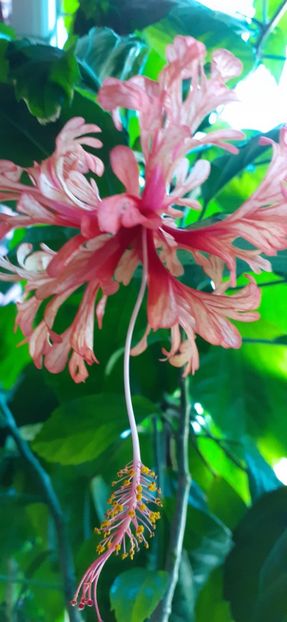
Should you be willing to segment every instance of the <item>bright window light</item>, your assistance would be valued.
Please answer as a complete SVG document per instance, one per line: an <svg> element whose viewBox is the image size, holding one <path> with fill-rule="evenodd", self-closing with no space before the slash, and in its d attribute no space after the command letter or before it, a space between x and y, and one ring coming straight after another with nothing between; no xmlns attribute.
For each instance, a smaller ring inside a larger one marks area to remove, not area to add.
<svg viewBox="0 0 287 622"><path fill-rule="evenodd" d="M199 0L200 3L213 10L220 11L234 16L243 15L247 17L253 17L255 12L253 5L253 0Z"/></svg>
<svg viewBox="0 0 287 622"><path fill-rule="evenodd" d="M201 431L201 425L196 421L192 421L191 424L192 427L195 433L195 434L199 434Z"/></svg>
<svg viewBox="0 0 287 622"><path fill-rule="evenodd" d="M204 409L202 405L200 404L202 403L196 402L195 402L193 406L194 408L194 409L198 415L202 415L204 413Z"/></svg>
<svg viewBox="0 0 287 622"><path fill-rule="evenodd" d="M275 79L267 69L262 65L249 75L244 80L240 81L235 89L238 97L238 102L231 103L225 106L220 118L236 129L254 129L264 132L274 128L276 125L287 122L287 108L286 104L287 96L287 63L285 65L279 85L276 83Z"/></svg>
<svg viewBox="0 0 287 622"><path fill-rule="evenodd" d="M243 80L239 82L235 90L238 96L239 102L228 104L220 116L220 118L236 129L252 129L264 132L268 131L278 125L287 122L287 62L285 65L279 85L274 78L264 65L260 66ZM251 19L255 13L252 0L199 0L202 4L211 9L216 11L220 11L236 17L244 16ZM214 115L210 115L210 123L216 120ZM248 33L243 33L243 39L246 40Z"/></svg>
<svg viewBox="0 0 287 622"><path fill-rule="evenodd" d="M280 459L278 463L273 466L273 469L278 479L285 485L287 485L287 458L285 457Z"/></svg>
<svg viewBox="0 0 287 622"><path fill-rule="evenodd" d="M124 430L120 435L120 438L123 439L127 438L130 434L130 432L131 434L130 429L126 429L128 430Z"/></svg>

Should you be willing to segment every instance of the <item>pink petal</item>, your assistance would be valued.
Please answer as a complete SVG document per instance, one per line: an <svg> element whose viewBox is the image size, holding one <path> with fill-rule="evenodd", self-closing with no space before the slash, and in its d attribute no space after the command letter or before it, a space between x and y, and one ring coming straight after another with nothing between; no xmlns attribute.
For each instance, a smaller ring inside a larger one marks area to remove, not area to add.
<svg viewBox="0 0 287 622"><path fill-rule="evenodd" d="M139 191L139 171L137 162L133 151L128 147L120 145L113 148L110 153L110 160L113 171L123 184L127 192L136 196Z"/></svg>
<svg viewBox="0 0 287 622"><path fill-rule="evenodd" d="M144 223L145 219L138 209L138 201L132 197L126 194L119 194L107 198L102 201L98 208L98 220L101 231L116 234L122 225L129 228Z"/></svg>

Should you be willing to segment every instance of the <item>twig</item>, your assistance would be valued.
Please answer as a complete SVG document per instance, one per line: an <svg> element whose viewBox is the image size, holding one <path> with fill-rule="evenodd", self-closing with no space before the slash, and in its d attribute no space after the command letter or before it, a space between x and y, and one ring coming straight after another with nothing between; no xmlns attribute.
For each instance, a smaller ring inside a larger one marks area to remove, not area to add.
<svg viewBox="0 0 287 622"><path fill-rule="evenodd" d="M257 287L261 287L274 286L278 285L285 284L287 283L286 278L282 278L275 281L270 281L261 283L257 283ZM245 286L246 288L246 285L240 285L232 288L233 291L238 290L244 289Z"/></svg>
<svg viewBox="0 0 287 622"><path fill-rule="evenodd" d="M228 459L235 464L235 466L245 472L248 470L243 466L243 465L225 446L225 441L213 436L209 431L205 429L205 435L204 435L207 440L211 440L216 443L225 454Z"/></svg>
<svg viewBox="0 0 287 622"><path fill-rule="evenodd" d="M287 56L283 55L270 54L264 53L261 58L268 59L283 62L284 62L287 60Z"/></svg>
<svg viewBox="0 0 287 622"><path fill-rule="evenodd" d="M177 438L178 485L175 512L171 528L171 536L167 554L166 567L168 574L168 583L167 590L164 597L151 618L152 622L168 622L170 616L173 598L178 579L186 523L188 504L188 500L191 482L191 478L189 470L188 449L189 445L190 413L190 409L187 380L181 380L181 407L179 415L179 425Z"/></svg>
<svg viewBox="0 0 287 622"><path fill-rule="evenodd" d="M74 608L69 604L74 592L75 582L74 563L66 529L66 523L59 500L55 492L50 478L45 470L30 448L29 444L22 438L13 415L8 406L3 395L0 398L0 405L8 431L13 438L20 454L32 468L38 477L45 498L51 514L53 518L57 534L59 551L59 559L63 580L64 594L70 622L81 622L82 619L78 610Z"/></svg>
<svg viewBox="0 0 287 622"><path fill-rule="evenodd" d="M217 477L217 473L208 462L198 447L198 446L194 437L194 435L191 435L191 440L193 447L195 451L206 468L215 479ZM202 437L206 438L206 435L201 435ZM196 439L199 436L199 435L196 435Z"/></svg>
<svg viewBox="0 0 287 622"><path fill-rule="evenodd" d="M279 21L286 11L287 9L287 0L283 0L279 5L277 9L271 19L266 23L262 29L257 41L256 46L256 54L258 60L261 56L262 48L265 42L269 35L276 26Z"/></svg>
<svg viewBox="0 0 287 622"><path fill-rule="evenodd" d="M274 340L270 340L263 338L250 338L244 337L242 340L243 343L248 344L259 344L275 346L281 346L286 347L287 343L282 342ZM284 334L284 338L286 337Z"/></svg>

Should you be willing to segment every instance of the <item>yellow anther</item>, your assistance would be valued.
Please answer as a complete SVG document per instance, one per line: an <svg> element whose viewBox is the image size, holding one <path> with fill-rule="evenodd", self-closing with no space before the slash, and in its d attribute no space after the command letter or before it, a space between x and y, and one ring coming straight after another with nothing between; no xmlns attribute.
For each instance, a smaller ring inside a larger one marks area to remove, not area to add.
<svg viewBox="0 0 287 622"><path fill-rule="evenodd" d="M121 559L124 560L127 558L128 558L128 553L124 553L121 555Z"/></svg>
<svg viewBox="0 0 287 622"><path fill-rule="evenodd" d="M98 535L102 534L101 533L101 529L100 529L96 527L94 529L94 533Z"/></svg>
<svg viewBox="0 0 287 622"><path fill-rule="evenodd" d="M106 521L103 521L101 525L101 529L109 528L110 526L110 521L108 520L104 520Z"/></svg>
<svg viewBox="0 0 287 622"><path fill-rule="evenodd" d="M115 547L115 551L118 552L119 552L121 548L121 544L116 544Z"/></svg>
<svg viewBox="0 0 287 622"><path fill-rule="evenodd" d="M130 480L128 479L126 479L123 484L124 487L128 487L130 484Z"/></svg>
<svg viewBox="0 0 287 622"><path fill-rule="evenodd" d="M134 518L136 514L134 510L133 509L128 512L128 513L131 518Z"/></svg>
<svg viewBox="0 0 287 622"><path fill-rule="evenodd" d="M136 529L136 534L139 535L143 534L144 530L144 527L141 525L139 525Z"/></svg>
<svg viewBox="0 0 287 622"><path fill-rule="evenodd" d="M105 550L105 546L104 546L100 544L99 544L97 548L97 550L96 548L98 554L102 554Z"/></svg>
<svg viewBox="0 0 287 622"><path fill-rule="evenodd" d="M136 488L136 492L139 493L141 493L143 489L141 485L138 485Z"/></svg>
<svg viewBox="0 0 287 622"><path fill-rule="evenodd" d="M145 541L144 546L146 549L149 549L149 544L150 543L146 542Z"/></svg>
<svg viewBox="0 0 287 622"><path fill-rule="evenodd" d="M149 490L153 492L155 492L157 489L156 483L154 482L152 482L148 487Z"/></svg>
<svg viewBox="0 0 287 622"><path fill-rule="evenodd" d="M141 501L142 499L142 494L140 493L136 495L136 499L137 501Z"/></svg>
<svg viewBox="0 0 287 622"><path fill-rule="evenodd" d="M140 503L139 506L140 511L144 512L146 509L147 509L145 504L144 503Z"/></svg>
<svg viewBox="0 0 287 622"><path fill-rule="evenodd" d="M107 548L110 549L113 543L112 544L112 540L110 540L107 544Z"/></svg>
<svg viewBox="0 0 287 622"><path fill-rule="evenodd" d="M141 473L144 474L148 474L150 473L150 469L147 467L143 465L141 467Z"/></svg>

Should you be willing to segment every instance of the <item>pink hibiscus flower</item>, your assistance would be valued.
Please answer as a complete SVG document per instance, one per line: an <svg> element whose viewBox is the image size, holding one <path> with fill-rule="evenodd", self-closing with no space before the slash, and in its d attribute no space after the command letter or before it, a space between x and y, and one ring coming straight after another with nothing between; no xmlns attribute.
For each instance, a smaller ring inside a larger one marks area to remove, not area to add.
<svg viewBox="0 0 287 622"><path fill-rule="evenodd" d="M252 321L258 319L259 290L251 276L246 286L231 296L227 290L236 284L236 259L244 260L253 272L270 269L270 264L260 253L271 256L287 245L286 157L287 147L287 129L282 130L279 144L273 144L273 157L267 176L255 193L236 211L221 221L207 225L203 222L184 230L176 225L184 207L201 209L197 199L198 189L209 176L210 163L200 158L191 166L187 154L207 144L215 145L234 153L238 150L228 141L243 138L240 132L228 129L202 133L197 130L205 117L216 107L235 98L225 82L241 73L241 62L225 49L213 54L209 75L204 71L205 46L192 38L179 36L167 50L167 64L155 82L140 75L124 82L113 78L106 79L99 93L99 103L112 113L117 127L121 127L121 108L136 110L140 124L142 155L138 156L127 146L116 146L110 153L112 170L124 186L125 192L101 199L95 178L87 179L86 173L103 174L103 164L98 157L87 152L85 146L99 148L102 142L90 135L100 131L96 125L87 125L81 117L70 120L58 135L54 155L26 170L7 161L0 161L0 201L17 201L17 212L6 210L0 216L0 231L3 236L13 228L45 224L75 228L75 234L56 252L44 245L37 252L28 244L22 244L18 251L18 265L14 265L5 257L0 258L1 279L11 281L26 280L23 300L18 306L17 322L29 343L30 352L36 365L57 374L68 364L74 382L84 381L88 375L87 367L98 361L94 352L94 323L101 327L108 297L115 294L121 284L128 285L138 265L142 264L142 282L135 308L131 316L125 347L125 392L133 443L133 460L119 475L118 488L112 496L110 508L100 530L104 537L98 548L100 556L90 567L81 582L73 602L81 607L94 604L100 621L97 599L97 583L103 565L113 552L133 556L140 543L148 544L146 536L151 535L159 514L149 509L151 503L160 504L154 474L142 464L137 431L130 397L129 370L132 336L138 312L147 289L147 328L140 342L131 352L137 355L146 348L149 331L165 328L170 331L171 341L170 350L163 349L164 355L174 367L184 367L184 374L195 372L199 364L196 334L213 344L228 348L240 348L241 336L231 320ZM178 279L184 270L176 251L186 250L213 281L215 288L212 293L193 289ZM85 290L77 313L66 330L61 335L53 329L57 315L70 296L82 286ZM145 172L145 185L141 193L139 161ZM246 240L253 248L244 250L238 240ZM22 180L23 172L29 177L30 185L25 185ZM37 323L38 312L43 306L42 319ZM231 276L223 280L223 269ZM183 97L183 80L188 91Z"/></svg>

